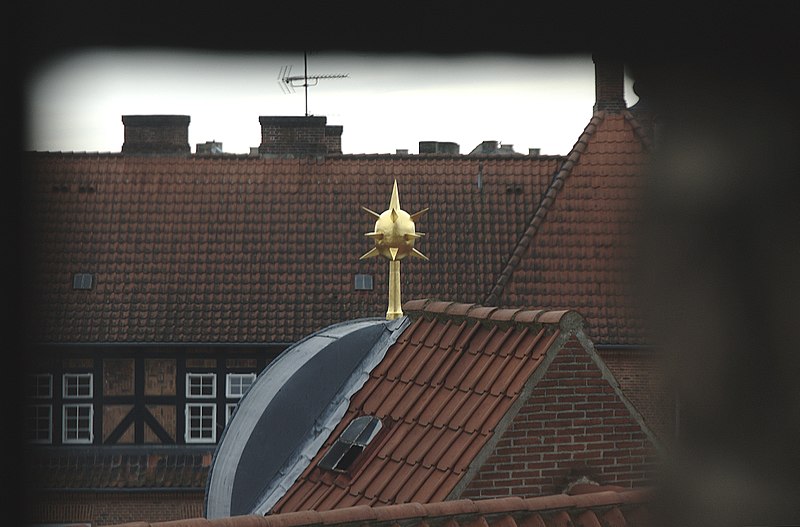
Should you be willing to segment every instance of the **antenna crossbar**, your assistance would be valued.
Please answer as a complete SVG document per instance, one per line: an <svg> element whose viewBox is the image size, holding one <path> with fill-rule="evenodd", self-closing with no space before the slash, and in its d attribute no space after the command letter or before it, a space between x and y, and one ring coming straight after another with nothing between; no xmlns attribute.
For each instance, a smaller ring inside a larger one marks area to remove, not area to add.
<svg viewBox="0 0 800 527"><path fill-rule="evenodd" d="M305 115L308 116L308 88L317 86L320 80L324 79L349 78L349 74L324 74L308 75L307 58L307 52L304 52L304 75L291 75L292 66L288 65L281 68L278 75L278 82L284 94L295 93L295 88L304 87L306 107Z"/></svg>

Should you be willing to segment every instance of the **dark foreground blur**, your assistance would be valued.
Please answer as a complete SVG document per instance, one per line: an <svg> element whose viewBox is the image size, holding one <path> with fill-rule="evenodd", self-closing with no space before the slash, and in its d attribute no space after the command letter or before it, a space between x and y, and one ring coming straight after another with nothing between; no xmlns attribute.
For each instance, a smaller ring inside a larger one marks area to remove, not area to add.
<svg viewBox="0 0 800 527"><path fill-rule="evenodd" d="M797 342L800 312L800 225L798 150L800 143L796 78L772 62L733 60L728 63L694 60L639 68L640 79L650 81L660 117L658 140L648 177L648 190L642 231L641 292L656 339L669 351L669 372L679 397L679 430L676 448L665 476L663 497L672 525L797 525L800 520L800 347Z"/></svg>

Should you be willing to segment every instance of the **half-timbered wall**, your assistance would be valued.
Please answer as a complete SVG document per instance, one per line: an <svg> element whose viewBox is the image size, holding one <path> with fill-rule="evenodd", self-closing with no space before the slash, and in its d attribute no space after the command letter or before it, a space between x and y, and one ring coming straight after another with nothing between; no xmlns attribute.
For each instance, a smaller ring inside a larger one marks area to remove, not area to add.
<svg viewBox="0 0 800 527"><path fill-rule="evenodd" d="M196 348L145 348L81 349L77 347L50 349L42 353L30 369L28 375L26 431L31 442L42 444L191 444L217 442L238 401L250 383L282 349L252 346L232 349L200 347Z"/></svg>

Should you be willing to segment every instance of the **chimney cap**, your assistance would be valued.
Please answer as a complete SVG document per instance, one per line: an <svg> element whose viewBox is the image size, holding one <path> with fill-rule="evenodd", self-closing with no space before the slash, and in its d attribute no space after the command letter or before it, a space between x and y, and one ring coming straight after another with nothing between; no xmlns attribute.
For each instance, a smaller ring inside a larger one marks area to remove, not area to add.
<svg viewBox="0 0 800 527"><path fill-rule="evenodd" d="M125 126L187 126L190 122L190 116L186 115L176 115L155 114L151 115L122 115L122 121Z"/></svg>

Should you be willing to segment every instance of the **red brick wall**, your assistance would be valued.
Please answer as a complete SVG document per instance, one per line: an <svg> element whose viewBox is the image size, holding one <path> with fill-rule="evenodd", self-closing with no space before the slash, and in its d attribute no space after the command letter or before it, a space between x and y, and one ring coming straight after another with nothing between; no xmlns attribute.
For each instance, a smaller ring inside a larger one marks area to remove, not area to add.
<svg viewBox="0 0 800 527"><path fill-rule="evenodd" d="M35 497L27 519L32 523L48 523L87 522L94 526L111 525L136 521L156 522L201 517L203 513L203 491L189 492L106 492L102 493L82 492L62 492L55 493L43 493Z"/></svg>
<svg viewBox="0 0 800 527"><path fill-rule="evenodd" d="M344 128L340 125L327 125L325 128L325 136L324 140L327 148L327 152L331 154L342 154L341 137Z"/></svg>
<svg viewBox="0 0 800 527"><path fill-rule="evenodd" d="M560 493L572 482L583 476L604 485L636 486L648 484L654 464L654 453L650 441L575 337L572 337L551 364L501 438L492 453L460 496L473 499L514 495L526 497Z"/></svg>
<svg viewBox="0 0 800 527"><path fill-rule="evenodd" d="M329 146L326 141L326 117L260 117L261 129L261 143L259 147L259 154L278 155L312 156L325 155L329 150Z"/></svg>
<svg viewBox="0 0 800 527"><path fill-rule="evenodd" d="M669 441L675 437L675 397L668 382L666 372L665 357L653 349L604 349L597 351L619 383L623 392L640 413L650 429L663 441Z"/></svg>
<svg viewBox="0 0 800 527"><path fill-rule="evenodd" d="M135 115L122 117L124 128L124 143L121 150L125 153L145 154L180 153L186 154L190 153L190 147L188 141L188 128L190 120L189 116L165 115Z"/></svg>

